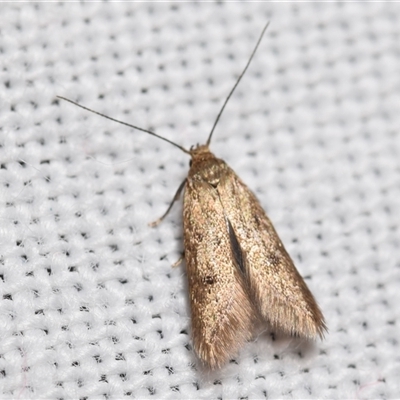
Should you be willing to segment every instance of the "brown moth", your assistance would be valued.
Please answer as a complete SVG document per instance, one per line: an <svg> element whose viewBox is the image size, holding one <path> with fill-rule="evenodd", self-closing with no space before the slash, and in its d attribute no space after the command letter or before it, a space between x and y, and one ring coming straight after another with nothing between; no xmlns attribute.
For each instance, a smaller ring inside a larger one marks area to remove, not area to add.
<svg viewBox="0 0 400 400"><path fill-rule="evenodd" d="M115 119L87 108L63 97L59 97L80 107L114 121L145 132L172 144L191 156L190 169L187 177L181 184L165 214L151 225L157 225L167 214L184 189L183 225L184 231L184 251L188 275L194 350L202 362L212 369L220 367L236 354L242 345L251 338L257 321L264 321L274 328L289 334L310 339L323 336L327 328L322 314L313 296L296 268L256 197L224 161L215 157L210 151L209 147L214 130L228 101L247 69L269 24L264 28L246 66L225 101L216 119L206 144L193 147L189 150L155 133Z"/></svg>

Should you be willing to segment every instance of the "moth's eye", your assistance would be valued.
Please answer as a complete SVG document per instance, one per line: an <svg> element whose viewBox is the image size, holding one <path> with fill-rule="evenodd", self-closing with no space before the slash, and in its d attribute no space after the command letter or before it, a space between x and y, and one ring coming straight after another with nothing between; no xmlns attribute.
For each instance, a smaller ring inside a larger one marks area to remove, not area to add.
<svg viewBox="0 0 400 400"><path fill-rule="evenodd" d="M190 159L189 164L190 168L192 165L192 159Z"/></svg>

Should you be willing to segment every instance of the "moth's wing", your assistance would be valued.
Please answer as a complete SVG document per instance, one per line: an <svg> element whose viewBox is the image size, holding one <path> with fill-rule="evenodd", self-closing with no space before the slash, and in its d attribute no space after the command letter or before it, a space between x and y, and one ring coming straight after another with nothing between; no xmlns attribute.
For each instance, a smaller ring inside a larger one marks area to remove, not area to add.
<svg viewBox="0 0 400 400"><path fill-rule="evenodd" d="M213 368L219 367L234 356L243 343L251 338L252 330L257 313L249 297L242 273L239 269L230 244L231 240L229 235L225 214L216 190L211 185L204 182L189 179L186 184L184 200L184 241L188 280L191 311L193 344L195 351L201 360Z"/></svg>
<svg viewBox="0 0 400 400"><path fill-rule="evenodd" d="M244 270L252 298L262 317L271 323L271 325L293 335L309 338L322 337L326 328L324 318L313 296L295 267L270 221L255 196L233 171L229 179L222 178L218 186L218 193L228 219L232 227L244 261ZM236 244L232 242L232 248Z"/></svg>

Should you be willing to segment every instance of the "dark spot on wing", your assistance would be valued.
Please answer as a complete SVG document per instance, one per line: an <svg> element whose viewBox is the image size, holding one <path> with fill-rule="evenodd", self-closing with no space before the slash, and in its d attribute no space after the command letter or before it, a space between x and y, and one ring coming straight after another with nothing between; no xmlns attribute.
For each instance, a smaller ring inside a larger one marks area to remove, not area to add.
<svg viewBox="0 0 400 400"><path fill-rule="evenodd" d="M229 234L231 249L234 261L237 268L245 275L246 273L245 266L245 262L244 255L238 240L231 223L228 218L228 226Z"/></svg>

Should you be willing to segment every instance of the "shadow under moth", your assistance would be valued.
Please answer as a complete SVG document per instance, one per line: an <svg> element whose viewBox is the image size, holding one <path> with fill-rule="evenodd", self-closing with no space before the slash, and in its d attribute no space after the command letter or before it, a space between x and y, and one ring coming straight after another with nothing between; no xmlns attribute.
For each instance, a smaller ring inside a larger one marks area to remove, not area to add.
<svg viewBox="0 0 400 400"><path fill-rule="evenodd" d="M209 147L214 130L227 103L249 66L267 28L266 24L245 67L225 101L216 119L205 145L192 146L189 150L153 132L104 115L63 97L59 97L95 114L157 137L179 148L191 157L189 174L181 184L165 214L151 225L157 225L168 213L184 189L183 212L184 254L186 262L192 323L192 338L195 352L202 362L211 369L219 368L238 352L241 346L253 336L255 324L260 320L268 323L271 327L292 335L312 339L323 336L327 328L322 314L313 296L296 268L256 197L227 164L210 152Z"/></svg>

